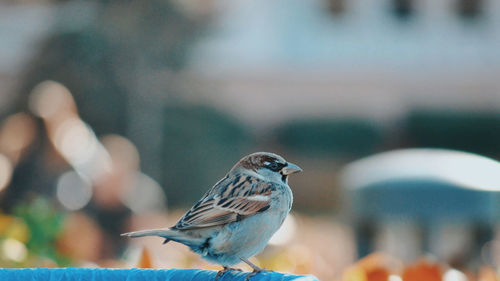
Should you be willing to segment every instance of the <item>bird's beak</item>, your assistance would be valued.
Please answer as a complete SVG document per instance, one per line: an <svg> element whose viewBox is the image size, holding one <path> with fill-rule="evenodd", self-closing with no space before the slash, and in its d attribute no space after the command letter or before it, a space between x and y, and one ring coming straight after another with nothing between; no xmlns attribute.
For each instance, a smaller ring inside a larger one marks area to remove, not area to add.
<svg viewBox="0 0 500 281"><path fill-rule="evenodd" d="M289 175L295 173L301 172L303 170L300 167L292 163L288 162L286 166L281 170L281 173L284 175Z"/></svg>

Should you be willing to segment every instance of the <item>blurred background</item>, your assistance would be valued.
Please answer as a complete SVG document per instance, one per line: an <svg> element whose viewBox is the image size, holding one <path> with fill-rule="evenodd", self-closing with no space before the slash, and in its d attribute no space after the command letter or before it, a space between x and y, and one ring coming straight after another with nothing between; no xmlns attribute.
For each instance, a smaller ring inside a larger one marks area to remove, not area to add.
<svg viewBox="0 0 500 281"><path fill-rule="evenodd" d="M256 151L272 151L301 166L304 172L289 179L295 196L293 212L263 254L253 259L256 263L275 270L300 274L313 274L322 280L339 280L352 263L374 251L384 252L403 264L428 253L448 267L468 272L485 265L495 269L500 265L499 196L500 117L500 0L276 0L153 0L147 1L1 0L0 13L0 267L68 266L109 267L149 266L158 268L189 267L219 269L202 261L183 246L172 243L161 247L161 238L125 239L118 234L128 231L171 225L243 156ZM377 257L385 264L393 260Z"/></svg>

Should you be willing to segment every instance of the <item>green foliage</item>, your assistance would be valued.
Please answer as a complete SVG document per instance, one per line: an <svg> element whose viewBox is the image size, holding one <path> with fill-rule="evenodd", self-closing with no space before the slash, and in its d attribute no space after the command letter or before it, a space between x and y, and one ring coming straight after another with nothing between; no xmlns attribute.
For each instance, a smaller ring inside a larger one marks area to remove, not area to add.
<svg viewBox="0 0 500 281"><path fill-rule="evenodd" d="M55 262L60 266L70 266L70 261L58 253L55 246L56 240L63 227L64 215L58 212L50 205L49 201L42 198L38 198L33 201L34 202L22 204L16 207L14 214L25 222L30 231L30 237L27 242L26 245L30 252L30 255L33 255L39 258L47 258Z"/></svg>

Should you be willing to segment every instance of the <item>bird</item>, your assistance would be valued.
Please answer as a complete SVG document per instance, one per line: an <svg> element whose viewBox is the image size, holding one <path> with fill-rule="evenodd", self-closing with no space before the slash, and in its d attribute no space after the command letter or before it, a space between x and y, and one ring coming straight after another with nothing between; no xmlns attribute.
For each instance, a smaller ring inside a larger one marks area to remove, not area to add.
<svg viewBox="0 0 500 281"><path fill-rule="evenodd" d="M216 279L231 270L240 270L232 267L242 262L248 264L253 270L247 278L261 272L269 271L250 262L249 258L261 252L266 246L271 237L280 227L291 209L293 201L293 195L288 183L288 176L303 171L300 167L273 153L267 152L255 152L242 158L231 168L227 174L208 190L196 204L184 214L174 226L166 228L142 230L121 234L129 237L158 236L164 238L164 244L171 241L177 242L185 245L204 259L211 263L222 265L223 269L217 273Z"/></svg>

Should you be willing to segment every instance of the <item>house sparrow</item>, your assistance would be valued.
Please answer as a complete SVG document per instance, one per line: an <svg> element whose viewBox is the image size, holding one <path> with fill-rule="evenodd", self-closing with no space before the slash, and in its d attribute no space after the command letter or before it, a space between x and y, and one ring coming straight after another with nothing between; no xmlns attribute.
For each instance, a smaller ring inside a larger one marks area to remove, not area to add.
<svg viewBox="0 0 500 281"><path fill-rule="evenodd" d="M293 199L292 193L288 183L288 175L302 171L298 166L273 153L257 152L244 157L195 204L173 227L132 232L121 235L130 237L157 236L165 238L165 242L174 241L185 245L208 261L223 266L223 270L218 272L217 277L230 270L236 270L230 267L243 261L254 269L252 275L265 270L251 263L248 259L263 250L271 237L280 227L291 208Z"/></svg>

